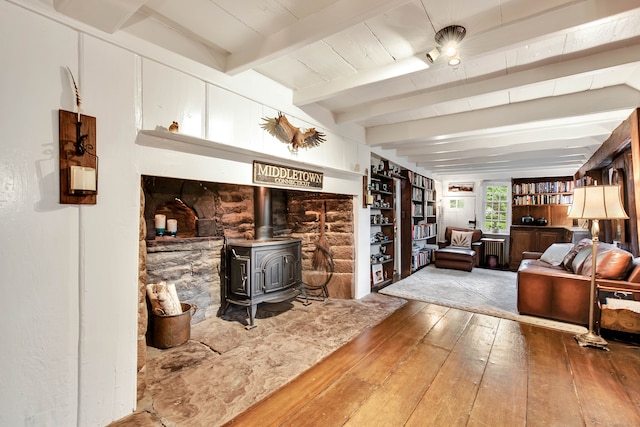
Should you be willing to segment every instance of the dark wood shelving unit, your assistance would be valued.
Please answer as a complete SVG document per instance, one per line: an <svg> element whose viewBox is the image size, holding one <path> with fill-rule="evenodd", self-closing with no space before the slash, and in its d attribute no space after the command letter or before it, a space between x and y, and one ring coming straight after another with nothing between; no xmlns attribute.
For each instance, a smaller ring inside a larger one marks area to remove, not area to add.
<svg viewBox="0 0 640 427"><path fill-rule="evenodd" d="M404 278L429 264L433 258L433 251L437 244L436 203L436 198L433 180L409 170L404 170L403 177L407 179L402 181L401 190L401 238L403 242L401 252L401 277Z"/></svg>
<svg viewBox="0 0 640 427"><path fill-rule="evenodd" d="M542 252L555 242L572 242L572 232L573 220L567 217L568 208L571 204L574 184L573 176L561 176L559 177L518 178L512 179L512 226L510 227L509 266L511 270L516 270L520 263L523 251L531 251ZM535 220L542 218L547 220L547 225L523 224L521 218L530 214Z"/></svg>
<svg viewBox="0 0 640 427"><path fill-rule="evenodd" d="M395 179L401 179L400 168L387 160L383 159L372 158L370 192L373 197L373 203L370 208L371 230L371 276L370 281L372 290L379 290L393 282L395 275L395 243L396 214L395 210L396 196L395 192L396 184Z"/></svg>

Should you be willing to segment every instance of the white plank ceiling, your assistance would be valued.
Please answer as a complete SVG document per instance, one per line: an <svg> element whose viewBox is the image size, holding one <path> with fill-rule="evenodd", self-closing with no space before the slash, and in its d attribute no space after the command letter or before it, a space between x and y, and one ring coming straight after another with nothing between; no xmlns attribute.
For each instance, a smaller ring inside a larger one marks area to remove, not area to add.
<svg viewBox="0 0 640 427"><path fill-rule="evenodd" d="M408 161L432 171L434 178L503 179L511 177L573 175L609 135L640 103L640 0L180 0L49 0L54 9L109 33L124 31L231 75L252 69L293 90L293 103L308 111L329 110L336 123L353 123L365 128L368 145L391 150ZM447 65L443 55L431 65L424 55L436 46L435 31L453 24L465 26L467 34L460 44L462 63L457 69Z"/></svg>

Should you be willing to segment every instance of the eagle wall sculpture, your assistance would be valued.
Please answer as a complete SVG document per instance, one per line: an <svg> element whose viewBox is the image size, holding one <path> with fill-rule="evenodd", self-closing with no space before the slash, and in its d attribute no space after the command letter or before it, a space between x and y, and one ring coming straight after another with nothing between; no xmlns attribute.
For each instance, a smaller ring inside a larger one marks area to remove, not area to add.
<svg viewBox="0 0 640 427"><path fill-rule="evenodd" d="M265 122L259 125L283 142L290 145L289 150L293 153L297 153L299 148L309 148L314 147L325 141L325 134L321 132L316 131L315 128L303 129L293 126L280 111L277 117L273 118L262 118Z"/></svg>

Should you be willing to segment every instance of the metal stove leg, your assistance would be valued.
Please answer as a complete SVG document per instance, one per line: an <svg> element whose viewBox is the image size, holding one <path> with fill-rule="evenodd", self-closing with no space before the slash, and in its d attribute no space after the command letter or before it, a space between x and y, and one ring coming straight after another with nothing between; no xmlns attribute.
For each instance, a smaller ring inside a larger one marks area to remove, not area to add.
<svg viewBox="0 0 640 427"><path fill-rule="evenodd" d="M247 307L249 316L250 316L250 321L249 325L245 326L246 331L247 330L252 329L256 327L255 322L255 317L257 310L257 304L251 304L251 305Z"/></svg>
<svg viewBox="0 0 640 427"><path fill-rule="evenodd" d="M303 306L307 306L311 304L311 303L307 294L305 284L303 283L302 282L299 288L304 299ZM300 299L302 298L297 298Z"/></svg>

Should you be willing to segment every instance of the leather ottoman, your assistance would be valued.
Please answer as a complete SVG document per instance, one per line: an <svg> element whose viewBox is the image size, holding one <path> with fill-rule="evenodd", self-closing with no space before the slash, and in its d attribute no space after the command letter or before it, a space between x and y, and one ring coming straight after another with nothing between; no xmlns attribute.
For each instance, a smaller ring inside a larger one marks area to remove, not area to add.
<svg viewBox="0 0 640 427"><path fill-rule="evenodd" d="M471 271L475 263L476 254L476 250L459 247L447 247L445 248L437 249L435 252L435 265L439 268L446 268Z"/></svg>

